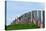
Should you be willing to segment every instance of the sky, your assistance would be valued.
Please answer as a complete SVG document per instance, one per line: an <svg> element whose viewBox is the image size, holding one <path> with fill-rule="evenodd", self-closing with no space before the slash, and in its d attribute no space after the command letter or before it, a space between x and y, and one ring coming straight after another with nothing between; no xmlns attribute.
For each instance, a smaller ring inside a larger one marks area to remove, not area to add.
<svg viewBox="0 0 46 31"><path fill-rule="evenodd" d="M27 12L31 11L33 9L44 9L44 4L43 3L35 2L28 2L16 1L7 1L7 24L5 25L9 25L14 19L15 21L15 17L16 18Z"/></svg>
<svg viewBox="0 0 46 31"><path fill-rule="evenodd" d="M45 2L45 0L4 0L7 1L24 1L35 2Z"/></svg>

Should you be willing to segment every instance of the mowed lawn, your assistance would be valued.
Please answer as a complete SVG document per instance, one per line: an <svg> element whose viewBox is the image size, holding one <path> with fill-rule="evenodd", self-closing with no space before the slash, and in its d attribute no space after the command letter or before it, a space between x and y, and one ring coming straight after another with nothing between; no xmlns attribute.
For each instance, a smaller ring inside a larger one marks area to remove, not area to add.
<svg viewBox="0 0 46 31"><path fill-rule="evenodd" d="M33 23L29 24L12 24L6 27L6 30L14 30L25 29L31 29L40 28L38 26Z"/></svg>

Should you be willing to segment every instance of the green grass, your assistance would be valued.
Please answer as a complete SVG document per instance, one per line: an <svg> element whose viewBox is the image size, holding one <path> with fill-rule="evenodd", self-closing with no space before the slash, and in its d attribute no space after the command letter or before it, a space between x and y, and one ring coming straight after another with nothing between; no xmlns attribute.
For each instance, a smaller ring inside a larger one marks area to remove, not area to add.
<svg viewBox="0 0 46 31"><path fill-rule="evenodd" d="M34 29L39 27L33 23L30 24L12 24L6 27L8 31L9 30L14 30L25 29Z"/></svg>

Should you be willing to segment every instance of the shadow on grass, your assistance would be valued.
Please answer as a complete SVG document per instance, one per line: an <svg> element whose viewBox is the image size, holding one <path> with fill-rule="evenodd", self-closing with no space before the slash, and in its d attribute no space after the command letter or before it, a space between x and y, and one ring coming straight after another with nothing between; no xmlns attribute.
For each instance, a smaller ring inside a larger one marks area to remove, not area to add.
<svg viewBox="0 0 46 31"><path fill-rule="evenodd" d="M13 24L6 26L6 29L4 30L15 30L26 29L33 29L40 28L38 26L33 23L29 24Z"/></svg>

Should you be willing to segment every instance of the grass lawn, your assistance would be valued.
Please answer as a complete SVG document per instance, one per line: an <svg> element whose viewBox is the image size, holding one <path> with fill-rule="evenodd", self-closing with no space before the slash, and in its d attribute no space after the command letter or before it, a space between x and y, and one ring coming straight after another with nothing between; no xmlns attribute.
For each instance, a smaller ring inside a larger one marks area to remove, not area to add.
<svg viewBox="0 0 46 31"><path fill-rule="evenodd" d="M14 30L25 29L34 29L39 27L33 23L29 24L12 24L6 27L6 30Z"/></svg>

